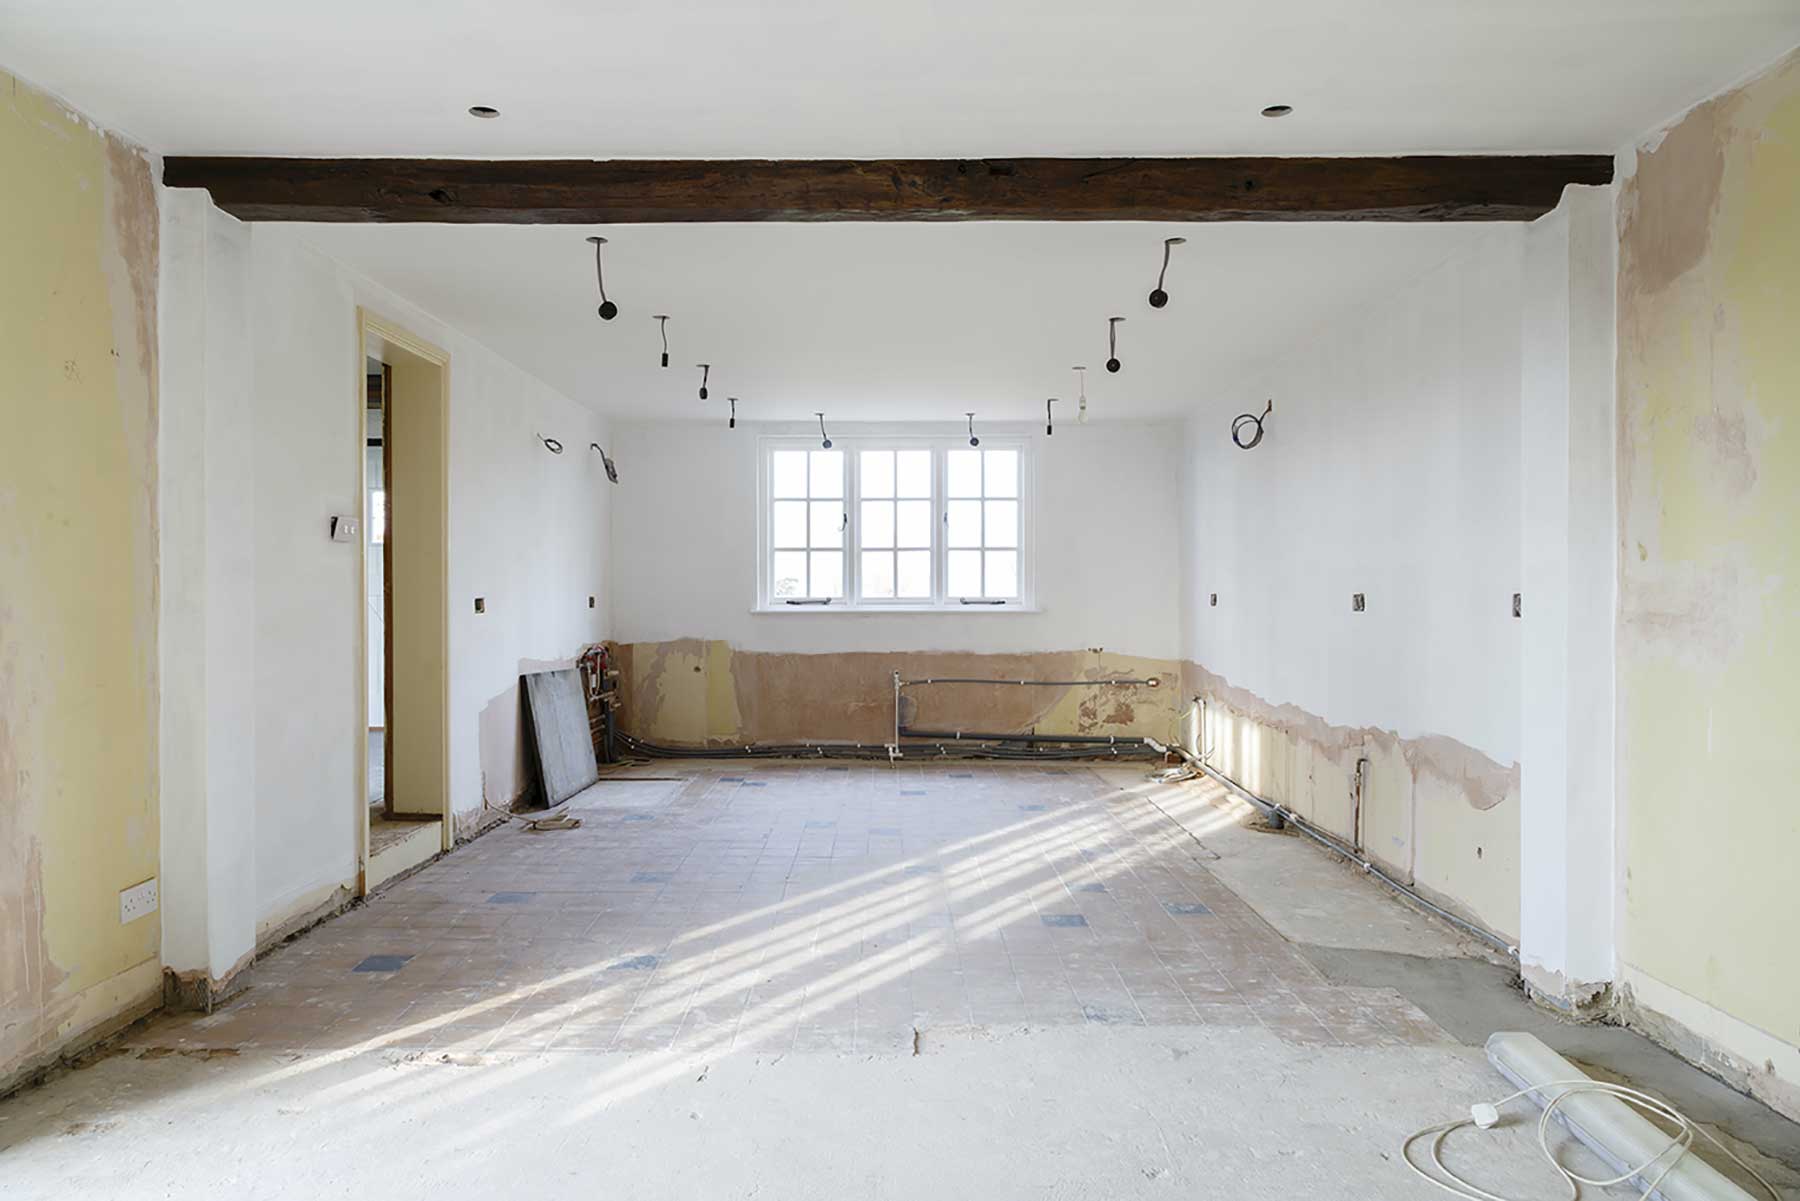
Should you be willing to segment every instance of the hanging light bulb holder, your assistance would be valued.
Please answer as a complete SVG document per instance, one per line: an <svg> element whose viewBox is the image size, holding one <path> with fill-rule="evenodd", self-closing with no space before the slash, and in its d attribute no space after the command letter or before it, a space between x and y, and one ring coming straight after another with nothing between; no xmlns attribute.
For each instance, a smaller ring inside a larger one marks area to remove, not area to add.
<svg viewBox="0 0 1800 1201"><path fill-rule="evenodd" d="M698 398L702 401L706 401L709 396L708 385L710 370L710 364L701 363L695 365L703 371L702 379L698 391Z"/></svg>
<svg viewBox="0 0 1800 1201"><path fill-rule="evenodd" d="M668 344L667 325L669 315L654 315L654 319L658 322L662 345L661 359L660 364L662 368L667 368L670 363L670 356Z"/></svg>
<svg viewBox="0 0 1800 1201"><path fill-rule="evenodd" d="M1057 398L1046 398L1046 436L1053 436L1054 431L1053 416L1053 405L1059 402Z"/></svg>
<svg viewBox="0 0 1800 1201"><path fill-rule="evenodd" d="M1165 288L1166 278L1172 247L1186 243L1185 237L1171 237L1164 240L1162 265L1156 286L1149 294L1148 302L1152 308L1161 309L1167 305L1169 296Z"/></svg>
<svg viewBox="0 0 1800 1201"><path fill-rule="evenodd" d="M1108 317L1108 329L1109 357L1104 366L1109 373L1116 374L1122 370L1122 364L1117 355L1117 325L1127 319L1121 316Z"/></svg>
<svg viewBox="0 0 1800 1201"><path fill-rule="evenodd" d="M601 301L597 311L602 320L611 321L617 316L619 310L617 305L607 298L604 284L602 259L604 246L609 240L602 236L589 236L586 240L595 247L595 258L597 283Z"/></svg>
<svg viewBox="0 0 1800 1201"><path fill-rule="evenodd" d="M975 434L973 428L973 421L975 414L972 412L967 412L969 436L969 446L974 447L979 447L979 439Z"/></svg>
<svg viewBox="0 0 1800 1201"><path fill-rule="evenodd" d="M728 398L730 406L730 416L727 428L736 429L736 408L738 401L735 397Z"/></svg>
<svg viewBox="0 0 1800 1201"><path fill-rule="evenodd" d="M1087 420L1087 398L1085 392L1085 373L1088 368L1084 365L1076 365L1071 369L1077 373L1078 381L1078 411L1077 420L1078 424L1085 424Z"/></svg>
<svg viewBox="0 0 1800 1201"><path fill-rule="evenodd" d="M833 443L826 431L823 411L815 414L818 418L821 436L821 444L822 448L828 450L832 448Z"/></svg>

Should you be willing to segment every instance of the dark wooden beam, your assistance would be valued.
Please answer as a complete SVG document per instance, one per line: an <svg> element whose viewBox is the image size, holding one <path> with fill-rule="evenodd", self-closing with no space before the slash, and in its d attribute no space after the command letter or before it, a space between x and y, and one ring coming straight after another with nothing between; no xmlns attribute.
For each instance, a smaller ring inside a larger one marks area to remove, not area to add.
<svg viewBox="0 0 1800 1201"><path fill-rule="evenodd" d="M246 221L582 224L692 222L1026 220L1053 221L1419 221L1532 220L1555 207L1565 185L1609 183L1614 163L1606 154L1547 156L1429 156L1374 158L1183 158L920 160L501 160L172 157L165 159L164 182L169 186L207 188L220 208Z"/></svg>

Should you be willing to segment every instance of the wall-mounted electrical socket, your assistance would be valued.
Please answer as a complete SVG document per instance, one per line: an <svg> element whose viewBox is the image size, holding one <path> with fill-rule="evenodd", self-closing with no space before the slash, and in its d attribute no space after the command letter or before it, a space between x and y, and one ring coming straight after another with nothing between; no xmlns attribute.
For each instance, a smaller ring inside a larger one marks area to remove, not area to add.
<svg viewBox="0 0 1800 1201"><path fill-rule="evenodd" d="M1361 593L1354 593L1352 599L1352 612L1365 612L1365 596Z"/></svg>
<svg viewBox="0 0 1800 1201"><path fill-rule="evenodd" d="M476 597L474 600L474 611L478 614L482 614L486 612L486 603L484 597Z"/></svg>
<svg viewBox="0 0 1800 1201"><path fill-rule="evenodd" d="M358 540L360 525L359 517L348 515L336 515L330 518L330 535L332 542L353 543Z"/></svg>
<svg viewBox="0 0 1800 1201"><path fill-rule="evenodd" d="M1512 593L1511 608L1513 618L1522 618L1522 594L1518 592Z"/></svg>
<svg viewBox="0 0 1800 1201"><path fill-rule="evenodd" d="M156 912L158 905L158 879L154 877L119 892L120 923L126 924Z"/></svg>

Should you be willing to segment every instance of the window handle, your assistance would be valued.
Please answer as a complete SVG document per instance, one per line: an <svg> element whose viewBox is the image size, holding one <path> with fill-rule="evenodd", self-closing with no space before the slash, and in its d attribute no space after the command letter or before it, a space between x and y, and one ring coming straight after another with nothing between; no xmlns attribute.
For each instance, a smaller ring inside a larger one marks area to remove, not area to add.
<svg viewBox="0 0 1800 1201"><path fill-rule="evenodd" d="M820 599L787 599L784 603L791 606L796 606L817 605L822 606L831 604L831 598L822 598Z"/></svg>
<svg viewBox="0 0 1800 1201"><path fill-rule="evenodd" d="M1008 603L1003 599L990 599L960 598L959 603L963 605L977 605L1002 606Z"/></svg>

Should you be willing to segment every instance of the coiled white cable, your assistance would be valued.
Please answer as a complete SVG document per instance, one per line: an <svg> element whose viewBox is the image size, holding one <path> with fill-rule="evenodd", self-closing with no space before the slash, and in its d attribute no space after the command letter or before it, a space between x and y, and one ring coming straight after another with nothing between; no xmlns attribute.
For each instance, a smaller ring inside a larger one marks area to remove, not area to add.
<svg viewBox="0 0 1800 1201"><path fill-rule="evenodd" d="M1701 1128L1669 1104L1649 1094L1627 1086L1585 1079L1552 1082L1520 1090L1495 1102L1472 1107L1472 1116L1418 1130L1402 1141L1402 1156L1411 1172L1440 1189L1470 1201L1519 1201L1472 1185L1445 1166L1440 1155L1445 1140L1453 1131L1470 1126L1490 1127L1497 1121L1499 1107L1538 1092L1548 1097L1538 1120L1538 1144L1545 1158L1569 1186L1569 1201L1578 1201L1581 1183L1606 1188L1642 1175L1667 1158L1639 1195L1639 1201L1646 1200L1688 1151L1696 1134L1705 1138L1759 1184L1774 1201L1783 1201L1774 1186L1709 1132ZM1613 1178L1589 1178L1574 1172L1561 1163L1549 1146L1549 1126L1559 1106L1568 1098L1583 1093L1602 1093L1674 1124L1678 1130L1655 1156ZM1439 1176L1425 1170L1411 1155L1414 1142L1431 1135L1430 1159Z"/></svg>

